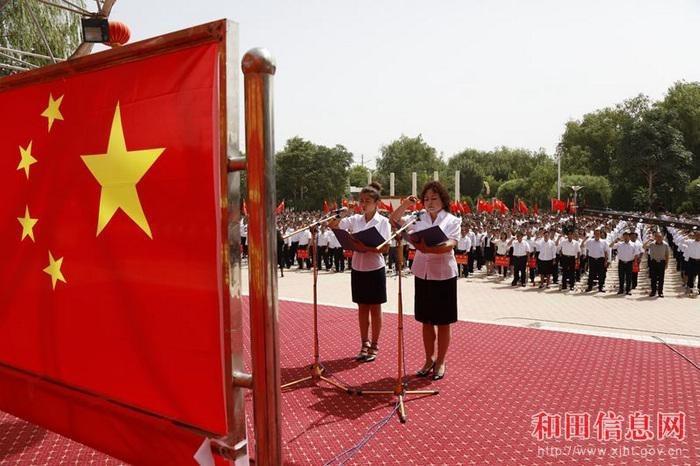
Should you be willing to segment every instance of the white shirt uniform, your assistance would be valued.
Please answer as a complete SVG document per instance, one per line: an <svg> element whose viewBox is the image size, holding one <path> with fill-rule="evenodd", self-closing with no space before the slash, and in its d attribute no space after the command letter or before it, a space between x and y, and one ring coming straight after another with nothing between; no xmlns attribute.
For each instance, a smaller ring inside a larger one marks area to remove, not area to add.
<svg viewBox="0 0 700 466"><path fill-rule="evenodd" d="M637 254L637 247L634 243L630 242L620 242L613 245L613 249L617 249L617 256L620 261L628 262L633 260Z"/></svg>
<svg viewBox="0 0 700 466"><path fill-rule="evenodd" d="M467 252L471 250L472 245L471 240L468 234L464 236L460 236L457 246L457 249L461 251L465 251Z"/></svg>
<svg viewBox="0 0 700 466"><path fill-rule="evenodd" d="M567 238L561 240L558 247L558 251L560 251L562 255L567 256L575 256L579 255L581 250L580 247L580 242L577 240L570 240Z"/></svg>
<svg viewBox="0 0 700 466"><path fill-rule="evenodd" d="M537 244L537 250L539 253L538 259L543 261L547 261L555 259L556 255L557 249L555 242L550 239L546 240L542 239Z"/></svg>
<svg viewBox="0 0 700 466"><path fill-rule="evenodd" d="M248 224L242 220L240 222L240 236L243 237L247 238L248 234Z"/></svg>
<svg viewBox="0 0 700 466"><path fill-rule="evenodd" d="M528 242L524 238L519 242L516 238L513 242L511 246L513 247L513 256L518 257L523 257L527 255L531 250Z"/></svg>
<svg viewBox="0 0 700 466"><path fill-rule="evenodd" d="M477 245L476 242L476 236L474 232L470 230L468 234L469 237L471 241L471 249L475 249Z"/></svg>
<svg viewBox="0 0 700 466"><path fill-rule="evenodd" d="M287 246L291 246L291 245L293 238L294 237L290 236L287 235L289 235L294 232L294 229L290 227L288 227L285 231L284 236L287 236L289 236L287 238L285 239L285 243Z"/></svg>
<svg viewBox="0 0 700 466"><path fill-rule="evenodd" d="M326 233L328 240L328 247L333 249L338 248L342 247L341 246L335 235L331 229L327 229Z"/></svg>
<svg viewBox="0 0 700 466"><path fill-rule="evenodd" d="M322 232L324 233L319 232L317 235L317 246L322 247L327 246L328 244L328 240L327 231Z"/></svg>
<svg viewBox="0 0 700 466"><path fill-rule="evenodd" d="M414 275L419 278L429 280L446 280L457 276L458 272L453 249L449 253L437 254L429 254L416 250L415 257L411 270ZM424 211L419 220L414 225L413 232L421 231L432 227L438 225L449 240L459 241L461 228L461 220L442 209L438 214L434 223L428 213ZM403 221L408 219L411 216L406 216Z"/></svg>
<svg viewBox="0 0 700 466"><path fill-rule="evenodd" d="M495 239L494 238L493 242L496 246L496 254L500 255L504 255L507 253L508 249L507 240Z"/></svg>
<svg viewBox="0 0 700 466"><path fill-rule="evenodd" d="M391 227L387 218L381 215L377 211L373 217L367 222L364 214L356 214L341 220L339 224L339 228L351 231L355 233L374 227L385 240L388 239L391 233ZM385 261L382 254L373 252L361 252L355 251L352 260L352 269L361 272L373 271L385 267Z"/></svg>
<svg viewBox="0 0 700 466"><path fill-rule="evenodd" d="M298 233L297 238L298 236L299 246L307 246L309 243L311 239L311 234L309 230L308 229Z"/></svg>
<svg viewBox="0 0 700 466"><path fill-rule="evenodd" d="M685 255L686 259L691 259L700 260L700 241L691 240L686 243L686 251Z"/></svg>
<svg viewBox="0 0 700 466"><path fill-rule="evenodd" d="M609 258L609 247L606 241L602 240L604 239L597 240L595 238L588 240L585 244L588 257L596 259L604 257Z"/></svg>

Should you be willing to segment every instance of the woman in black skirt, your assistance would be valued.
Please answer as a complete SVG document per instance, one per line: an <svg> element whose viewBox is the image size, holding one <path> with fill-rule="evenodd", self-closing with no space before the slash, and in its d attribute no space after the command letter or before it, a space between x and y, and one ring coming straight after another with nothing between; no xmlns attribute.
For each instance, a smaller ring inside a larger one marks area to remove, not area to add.
<svg viewBox="0 0 700 466"><path fill-rule="evenodd" d="M450 205L449 194L439 182L434 181L426 184L422 189L421 198L425 208L412 231L417 232L438 225L448 239L443 243L433 246L428 246L422 241L413 242L416 249L416 255L411 269L415 277L415 319L422 323L422 331L425 354L425 364L416 374L420 376L428 376L432 371L432 380L439 380L444 377L446 369L445 360L451 337L451 324L457 321L457 265L453 251L459 239L461 220L447 212L446 208ZM411 195L390 217L395 224L403 224L409 217L401 218L404 211L419 200ZM437 340L437 354L435 357L435 344Z"/></svg>
<svg viewBox="0 0 700 466"><path fill-rule="evenodd" d="M389 244L381 251L368 247L358 241L354 244L356 249L353 255L352 261L351 284L353 302L357 303L359 310L358 314L361 340L361 350L355 360L366 362L370 362L376 359L378 352L378 343L382 322L381 305L387 301L386 292L386 278L384 254L389 251ZM363 213L350 216L340 221L336 220L329 222L330 227L348 230L354 233L374 227L385 240L389 238L391 229L388 219L380 214L377 210L381 189L379 183L374 182L362 189L359 200ZM369 335L370 320L372 329L372 337L370 342Z"/></svg>

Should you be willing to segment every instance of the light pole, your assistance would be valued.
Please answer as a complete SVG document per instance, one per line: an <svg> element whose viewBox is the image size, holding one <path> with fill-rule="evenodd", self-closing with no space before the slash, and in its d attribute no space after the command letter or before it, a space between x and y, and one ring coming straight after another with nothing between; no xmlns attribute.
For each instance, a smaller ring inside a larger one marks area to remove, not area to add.
<svg viewBox="0 0 700 466"><path fill-rule="evenodd" d="M561 145L558 145L557 147L555 156L557 161L557 199L561 200L561 162L562 152Z"/></svg>

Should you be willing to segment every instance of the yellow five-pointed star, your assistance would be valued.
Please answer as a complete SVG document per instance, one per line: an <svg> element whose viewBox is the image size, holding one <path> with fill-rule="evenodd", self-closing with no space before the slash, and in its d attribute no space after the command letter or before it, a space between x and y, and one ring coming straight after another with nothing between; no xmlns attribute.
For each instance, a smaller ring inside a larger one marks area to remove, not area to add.
<svg viewBox="0 0 700 466"><path fill-rule="evenodd" d="M52 287L55 291L56 284L58 280L67 283L67 281L64 277L61 271L63 256L56 261L49 250L49 264L43 271L51 276L52 283Z"/></svg>
<svg viewBox="0 0 700 466"><path fill-rule="evenodd" d="M24 169L27 179L29 178L30 165L37 163L37 159L34 158L31 153L32 151L32 146L33 142L31 140L27 148L22 148L20 145L19 148L21 159L17 169L18 170Z"/></svg>
<svg viewBox="0 0 700 466"><path fill-rule="evenodd" d="M107 153L98 155L86 155L81 157L85 164L101 186L101 193L98 219L97 236L105 227L119 208L129 217L152 239L152 235L137 192L136 185L155 162L165 149L163 148L133 151L127 151L123 129L119 103L117 103L109 138Z"/></svg>
<svg viewBox="0 0 700 466"><path fill-rule="evenodd" d="M18 217L17 219L22 226L22 235L21 240L22 242L26 236L30 237L32 241L35 241L34 237L33 230L34 225L38 222L38 219L31 218L28 207L26 205L24 217Z"/></svg>
<svg viewBox="0 0 700 466"><path fill-rule="evenodd" d="M64 120L59 108L61 104L62 100L64 96L60 96L58 99L54 100L52 94L50 94L48 106L41 115L48 118L48 130L50 133L54 120Z"/></svg>

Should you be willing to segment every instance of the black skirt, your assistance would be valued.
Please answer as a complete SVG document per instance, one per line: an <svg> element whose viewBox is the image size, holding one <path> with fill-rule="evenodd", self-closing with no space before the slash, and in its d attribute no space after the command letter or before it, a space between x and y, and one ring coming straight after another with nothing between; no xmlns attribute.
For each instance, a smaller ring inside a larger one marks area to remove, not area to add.
<svg viewBox="0 0 700 466"><path fill-rule="evenodd" d="M354 270L351 271L351 279L352 301L358 304L381 304L387 302L386 285L386 277L385 268L382 267L376 270L363 272Z"/></svg>
<svg viewBox="0 0 700 466"><path fill-rule="evenodd" d="M495 253L493 244L492 244L485 248L484 254L485 260L490 262L495 260L494 259Z"/></svg>
<svg viewBox="0 0 700 466"><path fill-rule="evenodd" d="M414 307L415 319L421 323L435 325L446 325L451 324L457 321L458 312L457 305L457 277L445 280L424 280L415 276L415 290Z"/></svg>

